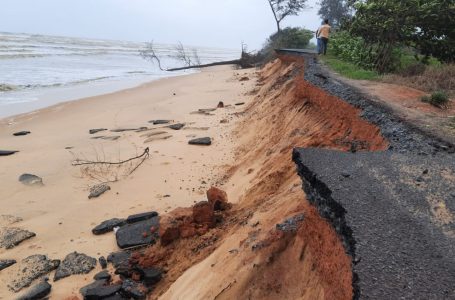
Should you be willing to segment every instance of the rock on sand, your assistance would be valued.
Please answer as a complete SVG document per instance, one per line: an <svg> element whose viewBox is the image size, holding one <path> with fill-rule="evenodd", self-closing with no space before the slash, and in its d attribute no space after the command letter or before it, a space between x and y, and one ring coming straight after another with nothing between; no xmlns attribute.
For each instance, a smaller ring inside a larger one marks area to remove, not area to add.
<svg viewBox="0 0 455 300"><path fill-rule="evenodd" d="M41 186L43 185L43 181L41 177L31 174L30 174L24 173L26 174L22 174L19 178L19 181L24 184L30 186Z"/></svg>
<svg viewBox="0 0 455 300"><path fill-rule="evenodd" d="M202 145L207 146L211 145L211 138L209 137L205 137L203 138L199 138L190 140L188 143L191 145Z"/></svg>
<svg viewBox="0 0 455 300"><path fill-rule="evenodd" d="M67 255L58 268L56 272L54 277L54 281L56 281L69 276L77 274L88 274L91 270L95 268L97 261L96 259L88 256L84 254L74 252Z"/></svg>

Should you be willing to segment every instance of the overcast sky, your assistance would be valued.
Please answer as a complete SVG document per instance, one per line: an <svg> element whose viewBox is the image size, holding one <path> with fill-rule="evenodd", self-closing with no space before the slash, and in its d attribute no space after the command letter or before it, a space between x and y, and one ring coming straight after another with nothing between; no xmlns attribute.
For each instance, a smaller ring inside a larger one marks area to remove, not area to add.
<svg viewBox="0 0 455 300"><path fill-rule="evenodd" d="M178 41L188 45L222 47L227 48L239 48L242 41L246 42L251 50L260 48L266 37L277 29L271 12L266 0L110 0L0 0L0 31L44 34L94 38L137 41L148 41L153 40L158 43L174 43ZM320 20L317 14L318 7L317 0L308 0L308 4L314 8L303 11L300 16L290 17L284 21L283 27L288 25L304 27L313 30L317 29Z"/></svg>

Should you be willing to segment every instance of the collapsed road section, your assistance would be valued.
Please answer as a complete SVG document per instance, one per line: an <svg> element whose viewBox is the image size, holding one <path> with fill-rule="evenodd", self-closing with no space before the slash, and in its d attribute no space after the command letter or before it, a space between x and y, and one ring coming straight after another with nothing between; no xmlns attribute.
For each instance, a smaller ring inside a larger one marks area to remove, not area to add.
<svg viewBox="0 0 455 300"><path fill-rule="evenodd" d="M455 166L453 145L430 136L394 116L392 112L369 101L350 88L330 79L313 58L306 55L305 81L361 109L362 118L376 125L389 144L388 150L379 152L356 151L346 152L316 148L294 148L293 158L303 182L303 187L309 201L316 206L321 216L330 222L342 240L347 253L353 257L353 278L354 298L361 299L455 299L455 225L454 221L455 205Z"/></svg>

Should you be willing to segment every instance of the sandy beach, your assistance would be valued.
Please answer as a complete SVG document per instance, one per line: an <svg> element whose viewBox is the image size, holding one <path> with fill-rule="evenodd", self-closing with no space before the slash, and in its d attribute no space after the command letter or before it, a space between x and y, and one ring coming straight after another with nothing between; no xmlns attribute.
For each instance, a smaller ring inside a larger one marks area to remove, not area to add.
<svg viewBox="0 0 455 300"><path fill-rule="evenodd" d="M20 151L16 154L0 158L0 188L1 214L23 218L13 226L35 232L36 236L11 249L0 249L0 259L14 259L19 261L32 254L44 254L53 259L62 259L68 254L75 251L97 258L118 249L113 234L96 236L91 233L92 228L106 219L150 211L164 213L181 206L190 206L202 199L207 189L219 180L227 166L232 163L235 141L230 138L230 132L238 119L233 115L242 109L234 103L248 101L246 94L251 88L255 80L240 82L239 77L252 75L255 71L238 71L230 66L205 69L197 74L160 80L134 88L110 94L60 104L30 113L0 120L0 131L1 149ZM150 147L150 157L132 174L124 177L122 172L111 175L117 178L117 182L109 183L111 190L95 199L88 199L89 187L109 177L90 178L80 167L70 164L76 159L120 161L141 154L146 147ZM72 294L77 295L78 288L90 282L93 272L87 275L79 275L53 283L52 299L61 299ZM14 266L0 272L0 299L12 299L13 295L7 288L11 274L16 271ZM25 173L35 174L43 179L44 186L27 186L18 181L19 176ZM186 127L177 131L147 122L156 119L172 120L176 123L185 123ZM212 137L212 146L188 145L188 140L199 137ZM118 133L109 130L142 127L161 129L141 132L129 131ZM198 109L215 108L220 100L227 107L205 114L195 114ZM152 132L166 131L156 136L165 138L143 143L147 138L142 135ZM89 129L103 128L110 129L90 136ZM32 132L26 136L13 136L13 133L25 130ZM120 137L115 140L92 139L97 136ZM220 123L225 118L229 123Z"/></svg>

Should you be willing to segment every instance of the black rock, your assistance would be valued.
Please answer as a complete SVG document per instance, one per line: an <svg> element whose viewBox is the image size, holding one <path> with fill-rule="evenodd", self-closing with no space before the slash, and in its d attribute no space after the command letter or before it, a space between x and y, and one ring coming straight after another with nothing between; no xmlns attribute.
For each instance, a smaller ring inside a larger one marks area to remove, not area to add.
<svg viewBox="0 0 455 300"><path fill-rule="evenodd" d="M48 283L48 282L44 281L34 286L23 295L20 297L16 299L18 300L38 300L42 299L48 295L50 294L52 286Z"/></svg>
<svg viewBox="0 0 455 300"><path fill-rule="evenodd" d="M95 300L104 299L110 296L112 296L121 290L121 285L112 285L108 286L101 286L97 287L87 290L84 299L87 300Z"/></svg>
<svg viewBox="0 0 455 300"><path fill-rule="evenodd" d="M15 264L16 262L16 260L0 260L0 271L9 267Z"/></svg>
<svg viewBox="0 0 455 300"><path fill-rule="evenodd" d="M27 135L31 133L30 131L21 131L19 132L13 133L14 136L23 136Z"/></svg>
<svg viewBox="0 0 455 300"><path fill-rule="evenodd" d="M105 271L102 271L98 273L93 277L95 281L96 280L105 280L109 281L111 278L111 276L107 270L103 270Z"/></svg>
<svg viewBox="0 0 455 300"><path fill-rule="evenodd" d="M91 283L81 288L80 289L79 291L84 298L84 300L87 293L87 291L96 288L101 287L107 285L108 281L106 280L98 280L96 281Z"/></svg>
<svg viewBox="0 0 455 300"><path fill-rule="evenodd" d="M131 298L136 299L145 299L146 297L146 289L142 284L135 282L131 279L127 279L123 281L122 286L121 294L125 297L129 299Z"/></svg>
<svg viewBox="0 0 455 300"><path fill-rule="evenodd" d="M178 130L182 129L185 125L186 124L179 123L171 125L168 127L174 130Z"/></svg>
<svg viewBox="0 0 455 300"><path fill-rule="evenodd" d="M43 182L41 177L31 174L23 174L19 177L19 181L24 184L26 185L33 186L39 186L43 185Z"/></svg>
<svg viewBox="0 0 455 300"><path fill-rule="evenodd" d="M149 123L153 123L153 125L156 125L167 124L171 122L170 120L152 120L150 121L149 122Z"/></svg>
<svg viewBox="0 0 455 300"><path fill-rule="evenodd" d="M109 296L105 298L102 299L104 300L130 300L130 298L126 298L122 296L123 295L116 293L118 294L115 294L111 296Z"/></svg>
<svg viewBox="0 0 455 300"><path fill-rule="evenodd" d="M100 235L108 232L113 231L114 227L118 227L122 226L126 224L126 221L123 219L114 218L109 220L104 221L100 224L96 226L96 227L92 229L92 233L96 235Z"/></svg>
<svg viewBox="0 0 455 300"><path fill-rule="evenodd" d="M121 265L127 263L128 263L129 258L131 257L131 253L129 252L114 252L116 253L112 253L107 257L107 261L113 264L114 267L116 268Z"/></svg>
<svg viewBox="0 0 455 300"><path fill-rule="evenodd" d="M342 172L341 175L346 178L350 177L352 175L346 172Z"/></svg>
<svg viewBox="0 0 455 300"><path fill-rule="evenodd" d="M155 243L158 236L157 232L151 234L151 228L154 227L157 229L159 228L159 217L152 217L154 218L132 224L129 224L122 227L116 232L116 236L117 244L121 249L137 246L146 245Z"/></svg>
<svg viewBox="0 0 455 300"><path fill-rule="evenodd" d="M8 156L16 153L20 151L3 150L0 150L0 156Z"/></svg>
<svg viewBox="0 0 455 300"><path fill-rule="evenodd" d="M106 269L107 267L107 262L104 256L100 256L98 260L102 269Z"/></svg>
<svg viewBox="0 0 455 300"><path fill-rule="evenodd" d="M114 273L121 276L121 278L130 278L132 275L132 271L128 263L122 263L121 265L117 266L117 267Z"/></svg>
<svg viewBox="0 0 455 300"><path fill-rule="evenodd" d="M78 252L74 252L67 255L58 268L55 273L54 277L54 281L56 281L69 276L76 274L88 274L91 270L95 268L97 260L84 254L76 253Z"/></svg>
<svg viewBox="0 0 455 300"><path fill-rule="evenodd" d="M235 104L236 106L240 106L246 104L244 102L240 102Z"/></svg>
<svg viewBox="0 0 455 300"><path fill-rule="evenodd" d="M141 268L140 270L141 276L142 274L143 281L146 286L152 286L159 282L161 280L162 276L162 270L155 268Z"/></svg>
<svg viewBox="0 0 455 300"><path fill-rule="evenodd" d="M208 146L211 145L211 138L209 137L205 137L203 138L199 138L191 140L189 142L190 145L204 145Z"/></svg>
<svg viewBox="0 0 455 300"><path fill-rule="evenodd" d="M89 130L89 134L93 134L104 131L109 130L104 128L100 128L98 129L91 129Z"/></svg>
<svg viewBox="0 0 455 300"><path fill-rule="evenodd" d="M94 186L90 188L90 193L88 197L89 199L96 198L103 194L111 189L109 185L102 183L104 184L99 184Z"/></svg>
<svg viewBox="0 0 455 300"><path fill-rule="evenodd" d="M150 212L149 212L132 215L127 217L126 223L131 224L146 220L153 218L158 216L158 213L154 211Z"/></svg>

